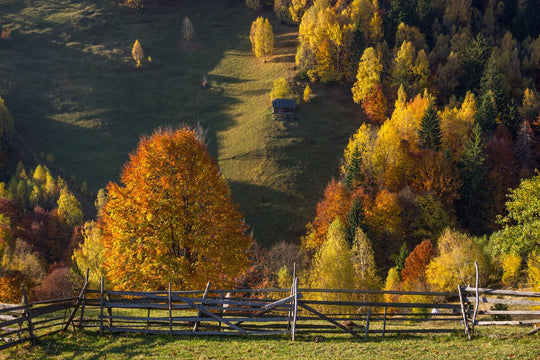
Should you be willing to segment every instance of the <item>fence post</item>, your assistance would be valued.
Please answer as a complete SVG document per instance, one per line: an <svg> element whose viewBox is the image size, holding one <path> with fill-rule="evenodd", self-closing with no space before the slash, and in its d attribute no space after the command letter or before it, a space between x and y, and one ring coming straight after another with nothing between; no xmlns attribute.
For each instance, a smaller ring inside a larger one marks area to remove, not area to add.
<svg viewBox="0 0 540 360"><path fill-rule="evenodd" d="M296 322L297 320L298 299L298 278L296 277L295 276L293 284L294 294L294 302L293 315L292 328L291 326L292 341L295 341Z"/></svg>
<svg viewBox="0 0 540 360"><path fill-rule="evenodd" d="M367 311L366 325L365 330L365 335L366 341L369 337L369 332L370 318L371 308L368 308Z"/></svg>
<svg viewBox="0 0 540 360"><path fill-rule="evenodd" d="M211 283L212 282L208 281L203 295L203 300L206 299ZM193 330L193 332L196 332L198 328L199 324L199 321L196 321ZM197 318L199 318L202 316L202 312L200 310L197 315ZM201 305L202 308L204 306L204 302L202 300Z"/></svg>
<svg viewBox="0 0 540 360"><path fill-rule="evenodd" d="M385 335L386 326L387 316L387 306L385 306L384 308L383 323L382 336L384 339Z"/></svg>
<svg viewBox="0 0 540 360"><path fill-rule="evenodd" d="M86 302L86 288L83 290L85 290L82 294L81 308L81 312L79 326L79 331L81 331L83 327L84 315L85 308ZM89 268L87 268L85 285L87 285L89 281Z"/></svg>
<svg viewBox="0 0 540 360"><path fill-rule="evenodd" d="M32 344L36 344L36 339L33 330L33 326L30 313L30 308L29 304L25 285L23 283L22 287L23 297L22 299L24 307L25 307L24 314L28 323L28 330Z"/></svg>
<svg viewBox="0 0 540 360"><path fill-rule="evenodd" d="M222 332L221 331L222 327L222 323L221 318L223 318L224 314L223 305L224 307L223 298L224 300L223 293L220 293L220 305L221 303L220 310L220 321L218 323L218 331Z"/></svg>
<svg viewBox="0 0 540 360"><path fill-rule="evenodd" d="M478 262L475 262L476 278L475 298L476 302L473 315L471 327L471 332L475 333L474 332L475 325L478 312L479 304L479 273Z"/></svg>
<svg viewBox="0 0 540 360"><path fill-rule="evenodd" d="M458 285L458 291L459 295L462 314L464 324L465 332L469 339L471 338L470 332L469 328L467 315L464 302L464 298L462 293L462 289L460 285Z"/></svg>
<svg viewBox="0 0 540 360"><path fill-rule="evenodd" d="M74 307L67 321L64 326L63 331L67 331L68 328L70 323L73 323L73 320L77 311L83 300L82 299L86 291L86 289L88 285L89 269L87 269L87 272L84 284L78 297ZM80 323L82 323L82 318L83 314L81 310L81 318ZM73 328L75 329L75 327L73 324Z"/></svg>
<svg viewBox="0 0 540 360"><path fill-rule="evenodd" d="M103 335L103 322L104 302L104 277L102 276L100 280L100 335Z"/></svg>
<svg viewBox="0 0 540 360"><path fill-rule="evenodd" d="M172 309L171 290L171 284L169 281L168 288L168 301L169 319L169 335L172 336L173 321L172 318Z"/></svg>

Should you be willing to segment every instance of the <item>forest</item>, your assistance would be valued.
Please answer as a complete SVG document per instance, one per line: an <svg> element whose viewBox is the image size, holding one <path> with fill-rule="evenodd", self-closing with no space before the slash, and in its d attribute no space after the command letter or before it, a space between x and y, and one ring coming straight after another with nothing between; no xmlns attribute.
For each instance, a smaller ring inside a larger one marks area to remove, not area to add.
<svg viewBox="0 0 540 360"><path fill-rule="evenodd" d="M457 284L473 283L475 261L480 265L482 286L540 289L540 174L536 171L540 162L540 1L424 0L244 0L254 22L244 31L261 69L270 66L278 49L271 24L281 23L297 31L294 76L275 79L269 98L294 97L300 104L299 117L324 91L337 85L349 88L348 101L365 120L351 135L338 164L327 164L328 169L337 169L324 190L302 235L295 241L278 241L262 246L236 205L230 187L208 147L204 129L195 127L157 128L143 136L122 169L120 176L94 195L85 186L76 186L42 164L28 169L21 162L0 185L0 302L19 302L22 283L40 300L70 294L88 267L94 287L103 275L115 289L164 289L168 282L181 289L201 289L208 280L221 287L290 287L294 263L302 287L452 291ZM1 154L4 165L15 160L9 148L18 122L0 97ZM153 63L143 52L145 42L133 39L130 62L134 71L143 71ZM134 12L173 5L164 1L126 0L122 7ZM84 216L80 198L93 199L97 210L92 219ZM195 31L189 19L182 20L182 37L189 43ZM10 30L3 28L0 44L11 41Z"/></svg>

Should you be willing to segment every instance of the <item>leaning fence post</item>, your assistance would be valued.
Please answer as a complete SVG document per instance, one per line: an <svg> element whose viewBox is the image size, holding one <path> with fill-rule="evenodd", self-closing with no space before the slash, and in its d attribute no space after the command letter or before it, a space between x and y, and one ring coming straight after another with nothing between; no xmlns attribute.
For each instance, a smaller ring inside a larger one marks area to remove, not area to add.
<svg viewBox="0 0 540 360"><path fill-rule="evenodd" d="M475 262L476 276L476 286L475 290L476 294L475 298L476 302L474 310L471 328L471 331L474 332L479 305L479 273L478 262Z"/></svg>
<svg viewBox="0 0 540 360"><path fill-rule="evenodd" d="M79 331L81 331L83 326L84 316L85 307L86 301L86 291L89 281L89 268L87 268L85 284L86 286L82 288L85 290L82 294L81 305L81 312L79 326Z"/></svg>
<svg viewBox="0 0 540 360"><path fill-rule="evenodd" d="M22 287L23 297L22 299L24 307L25 307L24 314L28 323L28 330L32 344L35 344L36 339L34 335L33 328L33 326L30 313L30 308L29 304L25 285L23 283Z"/></svg>
<svg viewBox="0 0 540 360"><path fill-rule="evenodd" d="M458 290L460 301L463 319L465 331L465 332L470 340L471 337L468 322L468 320L465 308L463 295L462 293L462 289L460 285L458 285Z"/></svg>
<svg viewBox="0 0 540 360"><path fill-rule="evenodd" d="M206 299L211 283L212 282L208 281L203 296L202 300ZM196 332L198 328L199 324L199 321L196 321L194 326L193 328L193 332ZM201 317L203 313L199 310L197 315L197 319ZM204 307L204 301L201 302L201 307Z"/></svg>
<svg viewBox="0 0 540 360"><path fill-rule="evenodd" d="M103 326L104 298L104 278L102 275L100 282L100 335L103 335Z"/></svg>
<svg viewBox="0 0 540 360"><path fill-rule="evenodd" d="M73 323L74 318L77 311L80 305L81 305L82 299L86 291L86 289L88 285L89 269L87 269L87 273L86 275L85 282L78 297L74 307L64 326L63 331L67 331L68 328L70 323L74 324ZM81 319L80 323L82 323L82 317L83 315L81 311ZM75 327L73 324L73 329L75 329Z"/></svg>
<svg viewBox="0 0 540 360"><path fill-rule="evenodd" d="M296 322L297 320L298 299L298 278L295 277L293 285L294 291L294 302L293 315L292 328L291 326L292 341L295 341Z"/></svg>

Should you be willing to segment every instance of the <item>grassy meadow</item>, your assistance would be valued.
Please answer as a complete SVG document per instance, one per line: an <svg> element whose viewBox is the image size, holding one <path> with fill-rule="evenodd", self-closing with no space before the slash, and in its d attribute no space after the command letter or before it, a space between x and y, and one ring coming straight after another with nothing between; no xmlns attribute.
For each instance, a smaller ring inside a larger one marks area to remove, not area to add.
<svg viewBox="0 0 540 360"><path fill-rule="evenodd" d="M507 332L525 332L522 328L498 328L470 341L460 334L452 335L410 337L406 336L374 337L369 340L360 339L354 340L350 336L320 337L302 337L294 343L287 337L244 338L240 337L211 337L203 338L131 335L109 335L99 336L96 332L59 334L41 339L39 346L26 345L0 353L0 359L371 359L515 359L540 359L540 337L536 336L510 340L503 338Z"/></svg>
<svg viewBox="0 0 540 360"><path fill-rule="evenodd" d="M257 239L265 245L281 240L296 240L303 233L327 182L338 173L337 164L349 137L362 122L359 108L353 105L348 87L339 85L314 90L316 96L311 103L302 105L298 121L288 123L272 120L269 95L273 81L282 75L293 81L297 28L279 25L269 12L276 36L276 54L266 64L252 56L249 40L249 25L258 15L245 7L243 0L162 1L160 5L149 5L141 12L119 5L113 0L0 0L0 25L12 29L11 40L0 44L0 94L14 116L18 133L35 153L54 156L54 167L79 183L85 181L94 191L119 178L120 171L142 135L151 133L157 128L199 124L206 130L209 147L231 187L235 201L239 204ZM136 69L130 52L135 39L139 40L146 55L141 69ZM180 37L183 17L188 16L196 29L193 41L187 42ZM200 84L206 75L210 86L204 89Z"/></svg>

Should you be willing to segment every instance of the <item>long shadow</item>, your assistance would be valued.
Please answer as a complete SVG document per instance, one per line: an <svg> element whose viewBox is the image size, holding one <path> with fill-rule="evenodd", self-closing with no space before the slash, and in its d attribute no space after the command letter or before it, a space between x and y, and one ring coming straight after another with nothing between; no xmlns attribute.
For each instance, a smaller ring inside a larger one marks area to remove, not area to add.
<svg viewBox="0 0 540 360"><path fill-rule="evenodd" d="M103 187L107 181L117 179L128 154L135 148L141 135L150 134L158 128L200 124L207 132L207 139L212 154L217 155L217 133L234 126L235 120L223 114L236 100L218 89L201 87L202 78L219 63L227 51L244 46L245 38L241 36L250 25L243 2L185 1L169 3L164 7L152 6L142 13L117 6L115 2L100 0L82 4L61 0L52 3L38 0L33 6L39 7L38 15L26 15L25 8L14 3L0 14L0 24L14 17L21 19L21 25L17 26L10 46L0 49L0 56L7 60L0 68L2 94L16 120L16 126L38 153L53 154L56 165L67 174L76 174L78 181L86 180L92 189ZM193 48L185 50L178 46L182 17L188 15L197 30ZM145 60L141 69L135 69L131 54L131 46L136 38L142 43L146 59L149 55L153 61ZM47 2L52 6L73 5L65 14L47 14ZM76 12L85 11L84 26L79 26L81 21L72 23L66 18L72 10ZM242 81L234 78L212 76L209 80L224 83L232 83Z"/></svg>
<svg viewBox="0 0 540 360"><path fill-rule="evenodd" d="M240 205L240 210L244 215L247 223L253 231L258 242L263 246L268 247L274 243L284 240L299 239L305 224L302 220L296 221L298 214L295 210L299 208L290 208L285 204L293 204L298 202L294 195L288 193L276 191L264 186L260 186L239 182L228 182L234 199L241 196L244 200Z"/></svg>

